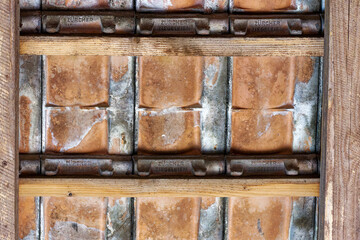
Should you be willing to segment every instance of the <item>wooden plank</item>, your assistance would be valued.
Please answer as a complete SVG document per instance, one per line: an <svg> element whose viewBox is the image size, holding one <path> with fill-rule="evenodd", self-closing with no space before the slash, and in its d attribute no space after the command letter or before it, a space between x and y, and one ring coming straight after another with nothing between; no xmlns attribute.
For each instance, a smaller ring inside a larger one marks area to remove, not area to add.
<svg viewBox="0 0 360 240"><path fill-rule="evenodd" d="M360 40L360 2L356 0L328 0L326 8L326 33L325 76L323 130L321 183L322 187L320 217L320 239L360 239L360 119Z"/></svg>
<svg viewBox="0 0 360 240"><path fill-rule="evenodd" d="M18 181L20 181L19 192L21 196L57 196L61 197L68 196L87 196L94 197L98 196L127 197L139 197L154 196L158 197L171 196L193 197L202 196L231 197L229 196L290 196L319 196L319 179L246 179L227 178L219 179L106 179L50 178L23 178Z"/></svg>
<svg viewBox="0 0 360 240"><path fill-rule="evenodd" d="M111 55L142 56L151 55L155 56L166 55L223 56L266 56L270 55L277 56L323 56L324 50L324 42L323 38L220 38L198 37L194 38L188 37L90 37L49 36L22 36L20 39L20 54L29 55Z"/></svg>
<svg viewBox="0 0 360 240"><path fill-rule="evenodd" d="M18 58L17 54L18 46L18 21L19 14L17 1L9 0L4 0L0 2L0 19L1 23L0 32L0 207L0 239L18 239L17 234L17 195L18 175L17 142L18 144L17 136L18 96L18 85L17 81L18 75Z"/></svg>

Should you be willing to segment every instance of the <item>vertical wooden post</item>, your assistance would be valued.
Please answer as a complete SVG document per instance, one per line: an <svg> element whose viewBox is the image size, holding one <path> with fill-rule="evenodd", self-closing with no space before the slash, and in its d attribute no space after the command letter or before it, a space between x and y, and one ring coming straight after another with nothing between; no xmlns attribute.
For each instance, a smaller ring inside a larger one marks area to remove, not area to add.
<svg viewBox="0 0 360 240"><path fill-rule="evenodd" d="M360 238L360 113L360 0L328 0L326 8L325 54L324 83L324 109L323 124L321 184L320 217L320 239L330 240L335 239L347 239L356 240Z"/></svg>
<svg viewBox="0 0 360 240"><path fill-rule="evenodd" d="M0 239L17 239L17 206L18 184L18 132L17 128L18 124L18 58L19 18L18 5L17 0L2 0L0 3L0 20L1 24L0 29Z"/></svg>

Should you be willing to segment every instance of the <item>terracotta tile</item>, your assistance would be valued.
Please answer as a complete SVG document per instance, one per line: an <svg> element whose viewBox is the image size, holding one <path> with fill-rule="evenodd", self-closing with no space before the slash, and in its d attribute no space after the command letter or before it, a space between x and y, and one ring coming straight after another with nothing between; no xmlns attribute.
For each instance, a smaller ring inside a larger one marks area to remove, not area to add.
<svg viewBox="0 0 360 240"><path fill-rule="evenodd" d="M128 10L132 9L133 5L133 0L94 0L90 1L80 0L61 0L63 1L55 0L42 0L42 8L45 9L56 9L83 10L98 10L102 9L123 10Z"/></svg>
<svg viewBox="0 0 360 240"><path fill-rule="evenodd" d="M41 56L21 56L20 59L19 88L19 153L39 153L41 150Z"/></svg>
<svg viewBox="0 0 360 240"><path fill-rule="evenodd" d="M139 60L139 107L158 108L180 107L199 106L202 92L202 83L204 68L204 59L201 57L141 57Z"/></svg>
<svg viewBox="0 0 360 240"><path fill-rule="evenodd" d="M106 110L71 108L57 108L55 109L46 109L46 152L82 153L106 153L108 146L108 127Z"/></svg>
<svg viewBox="0 0 360 240"><path fill-rule="evenodd" d="M193 9L202 8L204 0L152 0L135 0L137 1L137 5L139 8L143 8L151 10L174 11L175 10Z"/></svg>
<svg viewBox="0 0 360 240"><path fill-rule="evenodd" d="M273 108L292 108L294 103L293 102L295 85L297 74L296 64L297 58L295 57L233 57L233 83L232 104L233 108L250 108L254 109Z"/></svg>
<svg viewBox="0 0 360 240"><path fill-rule="evenodd" d="M126 73L128 73L129 69L129 57L123 56L111 56L111 60L110 58L111 64L111 73L112 79L115 83L116 82L122 81ZM132 60L130 57L130 61Z"/></svg>
<svg viewBox="0 0 360 240"><path fill-rule="evenodd" d="M291 111L281 110L240 110L232 112L231 141L231 152L234 153L251 154L290 153L292 152L293 128L293 115Z"/></svg>
<svg viewBox="0 0 360 240"><path fill-rule="evenodd" d="M226 11L228 7L228 0L137 0L137 9L141 11L141 10L150 11L205 11L209 12L216 11Z"/></svg>
<svg viewBox="0 0 360 240"><path fill-rule="evenodd" d="M138 152L141 154L177 154L181 153L186 154L199 154L201 151L200 128L199 126L200 122L200 112L196 111L176 111L166 110L164 111L143 111L139 112L138 147Z"/></svg>
<svg viewBox="0 0 360 240"><path fill-rule="evenodd" d="M46 61L46 104L49 106L107 106L109 97L109 82L110 68L109 57L105 56L47 56Z"/></svg>
<svg viewBox="0 0 360 240"><path fill-rule="evenodd" d="M193 240L197 239L198 234L201 198L137 198L136 220L137 224L136 229L136 239L140 240L144 239L149 240L155 239L159 240L176 239L186 239Z"/></svg>
<svg viewBox="0 0 360 240"><path fill-rule="evenodd" d="M72 198L50 197L43 197L43 204L44 214L43 218L44 234L45 240L54 239L80 239L95 240L104 239L104 235L106 222L106 202L105 198Z"/></svg>
<svg viewBox="0 0 360 240"><path fill-rule="evenodd" d="M107 239L110 240L127 239L131 239L132 230L131 217L131 198L112 198L112 197L108 199L107 220Z"/></svg>
<svg viewBox="0 0 360 240"><path fill-rule="evenodd" d="M270 11L279 10L296 9L296 1L294 0L275 0L277 1L271 0L233 0L233 6L237 8L243 9L247 11Z"/></svg>
<svg viewBox="0 0 360 240"><path fill-rule="evenodd" d="M228 207L228 240L235 240L262 239L271 240L287 240L288 238L292 207L292 198L288 197L282 197L278 198L272 197L252 197L250 198L240 197L238 198L229 198Z"/></svg>
<svg viewBox="0 0 360 240"><path fill-rule="evenodd" d="M33 197L19 197L19 203L18 201L19 207L19 238L22 239L27 239L31 240L33 239L37 239L38 233L36 232L37 230L37 220L38 208L36 204L37 199Z"/></svg>

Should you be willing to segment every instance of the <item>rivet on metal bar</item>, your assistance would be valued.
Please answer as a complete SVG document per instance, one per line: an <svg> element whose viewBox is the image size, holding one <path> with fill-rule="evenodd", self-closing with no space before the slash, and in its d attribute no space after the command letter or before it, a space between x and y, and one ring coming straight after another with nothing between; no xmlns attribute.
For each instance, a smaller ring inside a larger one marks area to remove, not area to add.
<svg viewBox="0 0 360 240"><path fill-rule="evenodd" d="M37 12L22 12L20 20L20 29L21 33L40 33L41 31L41 16L40 12L36 11Z"/></svg>
<svg viewBox="0 0 360 240"><path fill-rule="evenodd" d="M38 175L41 173L40 164L40 156L38 155L26 155L22 158L20 158L19 169L19 175L23 176L34 175Z"/></svg>
<svg viewBox="0 0 360 240"><path fill-rule="evenodd" d="M217 156L199 156L198 157L186 156L173 157L167 156L162 157L146 156L134 156L135 166L135 174L142 176L171 176L175 175L188 176L212 176L221 175L225 173L225 167L224 156Z"/></svg>
<svg viewBox="0 0 360 240"><path fill-rule="evenodd" d="M92 157L86 158L66 157L62 156L61 158L57 157L44 157L42 160L42 167L41 171L43 175L50 176L94 176L111 177L126 176L132 174L132 164L131 157L121 157L101 159L91 158Z"/></svg>
<svg viewBox="0 0 360 240"><path fill-rule="evenodd" d="M196 15L192 14L182 15L167 15L164 17L157 15L148 15L144 14L142 15L138 15L137 26L137 33L143 35L210 35L227 34L229 30L228 19L227 15L221 14L213 14L208 16L204 15Z"/></svg>
<svg viewBox="0 0 360 240"><path fill-rule="evenodd" d="M253 176L285 176L308 175L314 175L318 174L318 163L316 155L310 154L312 155L305 155L299 156L293 155L283 156L265 157L260 159L256 159L252 157L240 156L230 156L226 157L227 165L227 175L232 176L240 177Z"/></svg>
<svg viewBox="0 0 360 240"><path fill-rule="evenodd" d="M323 31L322 24L321 15L232 15L230 18L230 23L231 33L238 36L247 36L251 37L268 36L298 36L321 35Z"/></svg>
<svg viewBox="0 0 360 240"><path fill-rule="evenodd" d="M103 34L101 33L110 34L133 34L135 31L135 22L134 13L128 12L113 13L109 12L99 14L92 12L68 12L65 14L60 14L56 12L44 12L42 17L43 31L45 33L73 34Z"/></svg>

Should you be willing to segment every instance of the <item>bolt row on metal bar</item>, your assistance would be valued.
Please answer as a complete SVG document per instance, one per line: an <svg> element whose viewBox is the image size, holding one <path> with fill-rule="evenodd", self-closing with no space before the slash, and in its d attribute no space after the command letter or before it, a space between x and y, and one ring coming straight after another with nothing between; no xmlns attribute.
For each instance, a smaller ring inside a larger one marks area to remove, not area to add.
<svg viewBox="0 0 360 240"><path fill-rule="evenodd" d="M320 14L314 14L298 15L300 14L284 15L279 14L273 15L231 15L224 13L207 15L201 14L165 14L167 15L129 12L63 12L55 11L51 12L45 11L41 12L37 11L27 11L21 13L21 34L34 34L38 33L68 35L117 35L124 36L128 35L155 36L182 35L189 36L239 36L254 37L277 36L321 36L323 33L323 16Z"/></svg>
<svg viewBox="0 0 360 240"><path fill-rule="evenodd" d="M199 156L142 156L138 155L130 156L84 156L68 155L64 156L48 155L20 155L20 176L40 175L51 176L72 176L115 177L136 176L145 177L172 176L220 176L225 175L235 177L270 176L293 176L306 175L313 176L318 174L318 158L316 154L294 155L260 156L205 155Z"/></svg>

